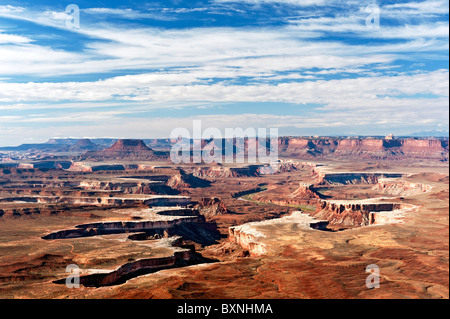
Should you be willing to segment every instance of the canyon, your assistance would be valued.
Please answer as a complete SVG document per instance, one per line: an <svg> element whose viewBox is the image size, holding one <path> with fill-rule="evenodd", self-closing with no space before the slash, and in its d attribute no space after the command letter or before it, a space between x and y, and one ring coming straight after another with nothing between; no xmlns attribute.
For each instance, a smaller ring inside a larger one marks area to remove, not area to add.
<svg viewBox="0 0 450 319"><path fill-rule="evenodd" d="M448 298L448 138L342 138L282 137L278 139L279 159L272 163L193 163L173 164L167 156L174 142L168 139L146 140L81 139L53 140L46 143L1 149L0 176L0 297L5 298L291 298ZM381 289L369 290L365 285L365 266L376 263L381 269ZM81 268L80 289L68 289L64 283L67 277L66 266L75 264Z"/></svg>

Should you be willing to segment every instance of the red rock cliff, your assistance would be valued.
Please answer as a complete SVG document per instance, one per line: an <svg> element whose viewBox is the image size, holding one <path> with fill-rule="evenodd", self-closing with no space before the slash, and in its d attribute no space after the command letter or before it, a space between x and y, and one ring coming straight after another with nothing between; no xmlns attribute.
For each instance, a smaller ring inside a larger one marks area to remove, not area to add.
<svg viewBox="0 0 450 319"><path fill-rule="evenodd" d="M311 138L289 137L281 137L279 140L279 151L281 156L314 157L355 157L369 159L403 159L407 158L422 159L432 159L444 161L448 161L449 148L448 143L448 139L443 139L425 138L421 139L411 138L398 139L366 138Z"/></svg>

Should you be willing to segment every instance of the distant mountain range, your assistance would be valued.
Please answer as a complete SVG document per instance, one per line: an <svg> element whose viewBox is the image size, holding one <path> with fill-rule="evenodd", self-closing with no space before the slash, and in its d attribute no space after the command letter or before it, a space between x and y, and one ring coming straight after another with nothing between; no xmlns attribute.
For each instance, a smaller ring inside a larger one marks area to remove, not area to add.
<svg viewBox="0 0 450 319"><path fill-rule="evenodd" d="M278 137L278 150L280 156L297 158L338 157L350 157L370 159L406 159L410 158L423 159L435 159L448 162L449 146L449 137L408 137L396 138L392 135L384 137L366 137L362 138L342 137ZM102 139L51 139L47 143L37 144L24 144L17 147L0 148L0 151L26 151L35 155L50 154L64 156L77 156L81 159L122 159L126 158L133 159L160 159L168 157L168 152L175 143L167 139L126 140ZM256 152L259 141L246 140L242 143L231 139L225 139L220 142L215 140L202 140L202 148L211 143L215 144L214 149L225 151L232 148L235 154L245 154L245 149ZM265 139L262 143L269 143ZM192 147L188 143L186 147Z"/></svg>
<svg viewBox="0 0 450 319"><path fill-rule="evenodd" d="M49 152L77 152L77 153L89 151L98 151L110 147L120 139L107 139L103 138L97 139L87 139L65 138L60 139L51 139L44 143L28 144L23 144L18 146L0 147L0 151L26 151ZM143 139L144 143L153 149L161 149L165 150L170 149L172 144L169 139Z"/></svg>
<svg viewBox="0 0 450 319"><path fill-rule="evenodd" d="M406 136L417 137L449 137L449 131L435 130L428 130L424 131L421 131L409 134L409 135Z"/></svg>

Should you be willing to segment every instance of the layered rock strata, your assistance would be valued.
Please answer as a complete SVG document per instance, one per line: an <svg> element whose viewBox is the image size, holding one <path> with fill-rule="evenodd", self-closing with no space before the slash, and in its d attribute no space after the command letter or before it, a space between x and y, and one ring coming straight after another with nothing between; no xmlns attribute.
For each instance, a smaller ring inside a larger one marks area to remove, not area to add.
<svg viewBox="0 0 450 319"><path fill-rule="evenodd" d="M327 228L328 222L323 220L318 220L310 216L299 211L295 211L291 215L279 218L257 222L252 222L229 228L229 240L237 243L244 249L250 252L251 255L258 255L268 253L267 247L264 243L264 240L267 236L265 231L260 228L274 226L281 224L294 224L300 228L309 229L324 230Z"/></svg>

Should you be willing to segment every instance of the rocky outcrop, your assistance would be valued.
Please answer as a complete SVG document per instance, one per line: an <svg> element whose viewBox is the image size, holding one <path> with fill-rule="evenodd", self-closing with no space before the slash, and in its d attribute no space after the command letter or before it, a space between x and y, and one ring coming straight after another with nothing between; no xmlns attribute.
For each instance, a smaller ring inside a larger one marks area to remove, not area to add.
<svg viewBox="0 0 450 319"><path fill-rule="evenodd" d="M1 198L0 202L12 202L16 201L32 203L36 203L59 204L59 203L81 205L104 206L134 206L143 204L149 206L185 206L191 203L190 198L186 196L164 195L147 195L128 197L110 197L102 196L104 197L94 196L91 197L87 196L52 196L36 195L34 196L13 197Z"/></svg>
<svg viewBox="0 0 450 319"><path fill-rule="evenodd" d="M70 151L78 152L93 151L98 150L102 147L99 145L94 143L89 139L79 139L76 144L70 147Z"/></svg>
<svg viewBox="0 0 450 319"><path fill-rule="evenodd" d="M306 200L307 201L320 199L320 195L314 190L314 186L313 184L305 183L299 183L299 187L292 193L290 197L298 199Z"/></svg>
<svg viewBox="0 0 450 319"><path fill-rule="evenodd" d="M203 216L185 216L169 220L142 221L134 222L130 221L126 222L104 222L79 225L72 229L55 232L42 237L42 239L63 239L70 238L87 237L110 234L118 234L128 232L136 232L136 233L154 230L162 230L169 229L177 225L184 223L201 223L205 221Z"/></svg>
<svg viewBox="0 0 450 319"><path fill-rule="evenodd" d="M218 199L219 198L203 198L197 202L198 203L194 206L200 213L200 214L208 218L229 213L229 212L225 204Z"/></svg>
<svg viewBox="0 0 450 319"><path fill-rule="evenodd" d="M192 175L193 174L185 174L181 173L183 174L178 174L173 176L168 180L167 185L168 186L175 189L181 190L191 188L198 188L209 187L212 183L208 181L197 177Z"/></svg>
<svg viewBox="0 0 450 319"><path fill-rule="evenodd" d="M403 180L385 178L379 179L377 184L372 188L381 192L390 195L401 196L405 197L412 196L425 193L431 191L433 186L420 183L415 183Z"/></svg>
<svg viewBox="0 0 450 319"><path fill-rule="evenodd" d="M269 164L259 165L250 165L242 167L225 167L221 165L217 165L205 167L189 168L185 168L184 171L193 175L194 176L202 178L225 178L252 177L276 174L286 172L292 172L297 171L306 167L305 165L299 162L285 161L280 161Z"/></svg>
<svg viewBox="0 0 450 319"><path fill-rule="evenodd" d="M66 167L68 171L89 173L89 172L112 171L125 171L129 170L144 171L155 171L155 166L146 164L98 164L86 162L80 161L82 162L72 162L70 167Z"/></svg>
<svg viewBox="0 0 450 319"><path fill-rule="evenodd" d="M151 181L143 179L127 179L115 179L111 181L87 180L80 182L79 187L85 190L96 190L118 192L122 194L144 194L155 195L159 194L164 195L178 195L179 192L159 181Z"/></svg>
<svg viewBox="0 0 450 319"><path fill-rule="evenodd" d="M71 161L62 160L62 161L47 160L43 160L41 161L36 161L25 163L17 163L11 164L10 168L11 167L17 168L19 170L35 170L33 169L45 171L52 169L66 169L70 167L72 163Z"/></svg>
<svg viewBox="0 0 450 319"><path fill-rule="evenodd" d="M360 184L377 184L380 178L399 178L403 176L403 174L397 173L361 173L357 172L353 173L325 173L319 170L313 171L317 174L318 180L318 185L337 185Z"/></svg>
<svg viewBox="0 0 450 319"><path fill-rule="evenodd" d="M260 230L261 226L266 228L268 227L286 224L295 224L297 227L305 229L326 230L328 225L328 221L319 220L307 214L305 214L299 211L295 211L291 215L280 218L272 219L259 222L251 222L239 226L229 227L229 240L238 244L252 255L261 255L269 252L266 245L264 244L264 240L267 236L265 234L270 235L270 230L264 230L264 232Z"/></svg>
<svg viewBox="0 0 450 319"><path fill-rule="evenodd" d="M241 195L252 194L250 199L257 202L268 203L283 206L303 206L301 205L315 206L321 198L326 198L326 196L320 194L316 190L313 184L300 182L297 189L290 193L286 193L287 189L283 189L280 192L278 187L270 187L266 192L262 188L247 191L237 195L243 196Z"/></svg>
<svg viewBox="0 0 450 319"><path fill-rule="evenodd" d="M166 158L168 157L158 153L154 152L151 148L147 147L143 141L139 140L124 139L117 141L110 147L100 151L87 152L83 157L85 159L122 159L145 160L152 160Z"/></svg>
<svg viewBox="0 0 450 319"><path fill-rule="evenodd" d="M73 162L69 168L68 171L79 172L93 172L92 166L82 162Z"/></svg>
<svg viewBox="0 0 450 319"><path fill-rule="evenodd" d="M151 148L147 147L143 141L141 140L122 139L116 142L110 147L104 150L106 152L112 152L110 153L119 152L151 152L152 150Z"/></svg>
<svg viewBox="0 0 450 319"><path fill-rule="evenodd" d="M303 206L301 205L316 206L318 199L308 199L300 197L282 196L274 196L269 193L260 192L251 196L251 199L257 202L266 203L282 206Z"/></svg>
<svg viewBox="0 0 450 319"><path fill-rule="evenodd" d="M235 242L245 250L249 252L252 255L258 255L265 254L267 251L266 245L260 242L261 235L255 232L251 232L243 230L242 227L229 227L229 240Z"/></svg>
<svg viewBox="0 0 450 319"><path fill-rule="evenodd" d="M260 175L268 175L289 172L293 172L301 170L306 168L307 166L302 163L298 162L290 161L285 161L277 160L279 161L269 164L262 165L257 168L257 173Z"/></svg>
<svg viewBox="0 0 450 319"><path fill-rule="evenodd" d="M349 227L357 227L370 225L374 223L373 212L381 212L392 211L403 208L401 204L396 203L353 201L320 201L318 206L316 212L312 214L316 218L328 220L332 226Z"/></svg>
<svg viewBox="0 0 450 319"><path fill-rule="evenodd" d="M217 166L190 168L183 169L188 173L192 174L194 176L201 178L225 178L236 177L255 176L259 176L258 171L259 166L255 165L251 165L247 167L239 168L235 168L225 167L218 165Z"/></svg>

